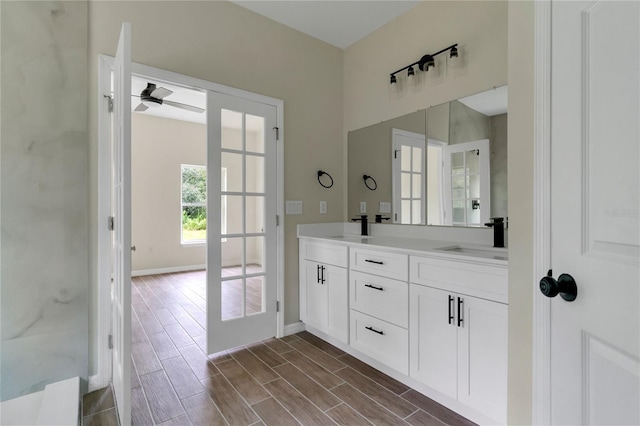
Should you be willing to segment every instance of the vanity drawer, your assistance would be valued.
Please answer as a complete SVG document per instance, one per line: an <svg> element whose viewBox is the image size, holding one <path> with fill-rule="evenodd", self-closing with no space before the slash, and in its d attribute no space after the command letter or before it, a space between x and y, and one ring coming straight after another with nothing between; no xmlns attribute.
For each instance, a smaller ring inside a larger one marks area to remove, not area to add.
<svg viewBox="0 0 640 426"><path fill-rule="evenodd" d="M351 308L361 312L394 324L404 328L408 328L408 283L355 271L350 272L350 304Z"/></svg>
<svg viewBox="0 0 640 426"><path fill-rule="evenodd" d="M408 330L353 310L351 310L350 331L350 344L353 348L386 365L404 374L408 374Z"/></svg>
<svg viewBox="0 0 640 426"><path fill-rule="evenodd" d="M357 248L353 248L350 252L350 269L386 277L402 281L408 280L408 256L403 254L385 252L383 251L369 250Z"/></svg>
<svg viewBox="0 0 640 426"><path fill-rule="evenodd" d="M428 257L410 256L410 282L478 297L503 303L508 303L508 272L507 267L488 265L461 261L454 261Z"/></svg>
<svg viewBox="0 0 640 426"><path fill-rule="evenodd" d="M322 243L301 239L300 242L299 251L300 258L318 262L347 268L348 264L348 248L346 245Z"/></svg>

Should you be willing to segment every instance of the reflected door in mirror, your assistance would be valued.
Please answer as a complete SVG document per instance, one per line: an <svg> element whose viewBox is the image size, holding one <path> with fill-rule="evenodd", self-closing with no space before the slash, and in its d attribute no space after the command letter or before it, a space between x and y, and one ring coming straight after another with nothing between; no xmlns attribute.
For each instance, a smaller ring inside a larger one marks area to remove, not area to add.
<svg viewBox="0 0 640 426"><path fill-rule="evenodd" d="M393 128L392 133L392 170L393 192L393 222L404 224L425 224L425 172L426 150L425 135Z"/></svg>

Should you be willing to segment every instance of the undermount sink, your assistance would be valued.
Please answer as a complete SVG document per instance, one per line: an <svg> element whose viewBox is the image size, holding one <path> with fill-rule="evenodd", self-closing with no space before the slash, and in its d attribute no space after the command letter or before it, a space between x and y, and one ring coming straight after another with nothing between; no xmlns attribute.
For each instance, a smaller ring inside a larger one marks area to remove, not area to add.
<svg viewBox="0 0 640 426"><path fill-rule="evenodd" d="M508 253L506 249L487 248L481 247L470 247L466 246L454 245L455 246L450 246L438 248L435 250L444 251L450 253L478 257L487 258L499 260L508 260Z"/></svg>

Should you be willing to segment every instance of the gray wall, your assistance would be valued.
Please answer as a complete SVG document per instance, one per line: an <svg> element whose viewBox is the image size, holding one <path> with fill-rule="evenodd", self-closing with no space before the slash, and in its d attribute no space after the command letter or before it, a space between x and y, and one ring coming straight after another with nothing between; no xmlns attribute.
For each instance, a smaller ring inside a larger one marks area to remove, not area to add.
<svg viewBox="0 0 640 426"><path fill-rule="evenodd" d="M76 376L86 380L88 371L88 189L88 158L87 5L86 1L52 2L19 2L1 1L1 79L2 103L1 118L1 270L1 399L5 400L42 389L49 383Z"/></svg>

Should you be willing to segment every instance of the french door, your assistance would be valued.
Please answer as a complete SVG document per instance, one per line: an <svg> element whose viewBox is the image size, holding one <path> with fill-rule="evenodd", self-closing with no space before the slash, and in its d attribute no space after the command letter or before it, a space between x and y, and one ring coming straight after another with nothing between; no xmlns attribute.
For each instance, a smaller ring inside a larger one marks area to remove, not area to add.
<svg viewBox="0 0 640 426"><path fill-rule="evenodd" d="M276 152L276 106L209 91L208 96L208 141L207 160L209 172L207 176L207 205L209 222L221 226L210 226L207 235L207 352L212 353L275 336L277 329L276 283L277 243L276 227L277 213L276 189L277 183Z"/></svg>
<svg viewBox="0 0 640 426"><path fill-rule="evenodd" d="M112 357L113 385L121 425L131 424L131 357L131 239L131 31L131 24L123 23L114 63L113 110L112 183L112 212L114 220L113 233L113 256L112 317L113 345Z"/></svg>

